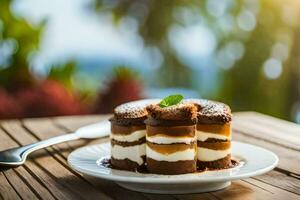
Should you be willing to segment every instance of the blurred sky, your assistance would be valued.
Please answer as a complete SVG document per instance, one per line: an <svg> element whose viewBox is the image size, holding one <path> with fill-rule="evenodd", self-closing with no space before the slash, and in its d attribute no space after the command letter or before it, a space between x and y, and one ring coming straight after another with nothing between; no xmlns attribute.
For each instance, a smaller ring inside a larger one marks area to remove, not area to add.
<svg viewBox="0 0 300 200"><path fill-rule="evenodd" d="M56 62L63 62L70 59L80 59L87 60L91 58L98 58L103 60L100 62L111 62L111 66L118 64L127 64L134 67L140 67L144 69L153 69L158 68L161 64L163 59L159 50L154 47L145 46L142 39L137 32L137 23L134 18L125 17L118 26L113 23L111 13L93 14L87 7L91 5L95 1L87 0L54 0L50 1L42 0L17 0L13 5L13 10L19 15L24 17L33 24L39 24L44 20L48 20L45 28L40 51L33 63L34 69L42 74L47 67ZM186 28L175 26L170 29L169 39L173 46L186 64L191 67L197 68L201 67L198 62L208 65L210 61L210 56L214 51L217 42L213 32L201 23L194 24ZM187 18L184 20L195 21L195 16L177 16ZM186 10L181 10L178 15L188 15ZM220 6L225 6L221 2Z"/></svg>
<svg viewBox="0 0 300 200"><path fill-rule="evenodd" d="M142 40L137 33L137 22L132 18L124 18L118 26L113 25L111 13L94 14L86 7L93 3L93 1L81 0L54 0L50 1L42 0L20 0L14 2L13 9L16 13L26 18L33 24L38 24L47 18L47 23L41 43L41 48L39 53L34 61L33 65L36 71L43 73L46 67L56 62L64 62L71 59L80 59L87 60L90 58L97 58L102 59L101 62L112 62L111 65L120 64L126 64L134 66L139 66L143 68L156 68L160 66L162 57L157 49L149 47L145 48Z"/></svg>

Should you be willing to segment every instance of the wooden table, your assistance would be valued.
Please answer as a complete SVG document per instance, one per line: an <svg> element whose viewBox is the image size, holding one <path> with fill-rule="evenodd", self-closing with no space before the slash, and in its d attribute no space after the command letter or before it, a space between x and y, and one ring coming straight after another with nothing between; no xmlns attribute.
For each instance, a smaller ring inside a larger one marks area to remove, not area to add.
<svg viewBox="0 0 300 200"><path fill-rule="evenodd" d="M221 191L200 194L180 195L161 195L147 194L130 191L122 188L112 182L85 177L75 172L68 166L67 161L68 154L75 149L82 146L109 141L107 138L91 141L82 140L60 144L46 149L35 152L26 163L25 165L12 169L1 169L0 176L0 199L84 199L88 200L95 199L128 199L132 200L139 199L241 199L290 199L300 199L300 126L292 123L257 113L251 112L242 112L240 113L235 113L233 123L233 139L261 146L274 152L279 156L280 160L278 167L274 170L266 174L243 180L233 181L231 186ZM83 125L96 122L100 120L104 120L109 116L78 116L74 117L64 117L31 119L2 121L0 129L0 150L2 150L23 145L69 132Z"/></svg>

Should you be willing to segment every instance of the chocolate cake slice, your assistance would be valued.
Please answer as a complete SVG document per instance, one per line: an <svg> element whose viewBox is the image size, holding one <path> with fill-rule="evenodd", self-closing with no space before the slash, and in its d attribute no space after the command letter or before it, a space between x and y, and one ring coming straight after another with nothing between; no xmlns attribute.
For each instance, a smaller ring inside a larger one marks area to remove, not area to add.
<svg viewBox="0 0 300 200"><path fill-rule="evenodd" d="M143 100L135 101L123 104L115 108L114 112L114 116L110 119L111 125L111 163L114 168L132 171L136 170L145 164L146 146L146 141L145 137L146 133L146 128L144 122L147 115L146 106L153 103L160 101L156 99L147 99Z"/></svg>
<svg viewBox="0 0 300 200"><path fill-rule="evenodd" d="M198 118L196 136L197 134L197 162L198 168L203 169L207 168L210 169L220 169L227 168L231 166L231 119L232 117L230 108L225 104L218 102L208 100L200 99L188 99L183 101L185 102L192 103L198 107L197 120Z"/></svg>
<svg viewBox="0 0 300 200"><path fill-rule="evenodd" d="M147 130L146 139L147 143L146 148L146 156L147 168L150 173L161 174L178 174L191 173L197 171L196 162L196 155L197 145L195 131L196 131L197 115L197 108L194 104L188 103L181 103L163 108L158 104L153 104L146 107L148 113L148 117L145 121Z"/></svg>

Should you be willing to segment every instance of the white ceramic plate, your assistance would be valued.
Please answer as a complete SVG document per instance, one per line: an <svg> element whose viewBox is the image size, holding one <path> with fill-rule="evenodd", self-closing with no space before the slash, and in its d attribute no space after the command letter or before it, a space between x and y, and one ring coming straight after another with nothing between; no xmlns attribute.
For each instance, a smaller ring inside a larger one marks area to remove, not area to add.
<svg viewBox="0 0 300 200"><path fill-rule="evenodd" d="M234 168L214 171L208 171L197 173L178 175L168 175L146 174L136 172L132 172L108 168L100 164L102 159L110 157L110 144L108 143L84 147L76 150L69 155L68 160L69 165L75 170L85 175L91 176L114 181L121 186L128 189L136 191L153 193L168 194L176 194L193 193L213 191L221 189L229 186L232 180L241 179L262 174L272 170L278 163L278 157L270 151L263 148L248 144L232 141L232 156L234 159L239 161L239 165Z"/></svg>

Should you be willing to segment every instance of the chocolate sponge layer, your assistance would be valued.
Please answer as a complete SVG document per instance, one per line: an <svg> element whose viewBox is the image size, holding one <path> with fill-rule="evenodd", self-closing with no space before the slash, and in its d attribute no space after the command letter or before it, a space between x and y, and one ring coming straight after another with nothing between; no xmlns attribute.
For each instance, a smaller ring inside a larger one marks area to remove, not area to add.
<svg viewBox="0 0 300 200"><path fill-rule="evenodd" d="M207 169L205 168L210 169L225 169L231 167L231 156L229 153L227 156L223 158L218 160L206 162L202 161L199 161L198 159L197 163L198 169Z"/></svg>
<svg viewBox="0 0 300 200"><path fill-rule="evenodd" d="M119 125L112 123L111 126L111 131L113 134L122 135L129 135L134 132L137 131L141 130L145 130L146 128L147 127L143 124L144 125L135 125L127 126L129 125L125 126Z"/></svg>
<svg viewBox="0 0 300 200"><path fill-rule="evenodd" d="M190 173L196 172L197 169L195 160L188 160L172 162L163 161L159 161L152 159L148 157L146 160L147 164L147 168L150 173L160 174L169 175L181 174Z"/></svg>
<svg viewBox="0 0 300 200"><path fill-rule="evenodd" d="M148 125L147 128L147 136L154 136L158 134L161 134L173 137L194 137L195 135L195 125L177 126L165 126L167 127L161 126L154 126Z"/></svg>
<svg viewBox="0 0 300 200"><path fill-rule="evenodd" d="M114 168L118 169L131 171L135 171L142 167L143 166L141 166L137 163L128 159L116 159L112 157L111 158L111 163L113 167ZM142 156L143 160L146 160L146 157L144 156Z"/></svg>
<svg viewBox="0 0 300 200"><path fill-rule="evenodd" d="M191 120L197 122L197 108L194 104L190 103L181 103L167 107L162 108L157 104L151 104L146 107L146 110L148 114L148 117L150 117L156 120L180 120L178 121Z"/></svg>

